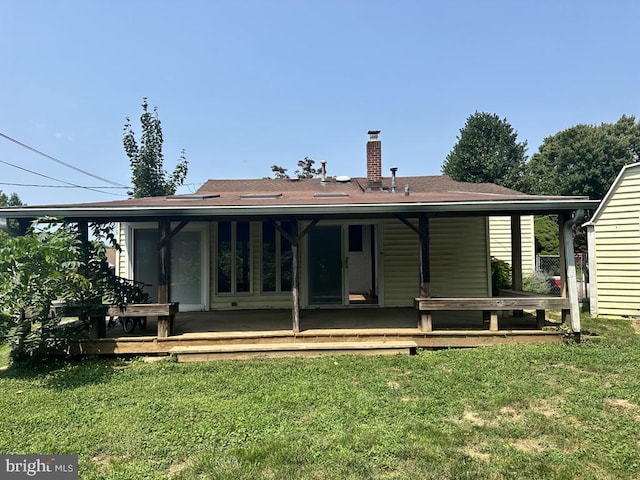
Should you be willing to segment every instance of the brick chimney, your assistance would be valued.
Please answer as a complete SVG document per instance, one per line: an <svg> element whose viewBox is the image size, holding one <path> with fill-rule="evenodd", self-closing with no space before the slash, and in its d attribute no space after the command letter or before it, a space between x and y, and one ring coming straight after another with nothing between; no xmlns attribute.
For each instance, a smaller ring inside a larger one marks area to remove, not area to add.
<svg viewBox="0 0 640 480"><path fill-rule="evenodd" d="M368 133L370 137L367 143L367 191L381 189L382 187L382 174L381 151L381 143L378 138L379 130L370 130Z"/></svg>

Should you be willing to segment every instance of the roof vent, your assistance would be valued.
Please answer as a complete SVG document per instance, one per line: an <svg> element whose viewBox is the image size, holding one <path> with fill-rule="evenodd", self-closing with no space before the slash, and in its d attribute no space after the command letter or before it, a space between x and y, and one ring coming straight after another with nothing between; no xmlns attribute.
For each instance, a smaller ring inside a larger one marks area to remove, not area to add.
<svg viewBox="0 0 640 480"><path fill-rule="evenodd" d="M347 183L351 181L351 177L347 176L338 176L335 178L336 182L345 183Z"/></svg>
<svg viewBox="0 0 640 480"><path fill-rule="evenodd" d="M280 193L257 193L253 194L246 194L240 195L241 200L242 199L275 199L282 198L284 194Z"/></svg>
<svg viewBox="0 0 640 480"><path fill-rule="evenodd" d="M336 198L349 197L349 194L340 192L319 192L321 193L316 193L314 194L314 198Z"/></svg>
<svg viewBox="0 0 640 480"><path fill-rule="evenodd" d="M181 195L173 195L165 197L167 201L168 200L205 200L213 198L219 198L221 194L183 194Z"/></svg>

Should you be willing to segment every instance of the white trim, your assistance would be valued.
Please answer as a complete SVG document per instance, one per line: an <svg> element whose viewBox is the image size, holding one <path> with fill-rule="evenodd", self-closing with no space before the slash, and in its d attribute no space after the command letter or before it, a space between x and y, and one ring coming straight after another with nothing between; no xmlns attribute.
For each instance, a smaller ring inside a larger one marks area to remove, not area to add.
<svg viewBox="0 0 640 480"><path fill-rule="evenodd" d="M587 226L587 235L588 257L589 291L589 310L591 316L598 316L598 301L597 278L597 271L596 244L595 246L596 239L595 230L597 225L591 224Z"/></svg>
<svg viewBox="0 0 640 480"><path fill-rule="evenodd" d="M626 165L621 169L613 183L600 203L594 214L591 219L587 222L582 225L585 226L594 225L600 215L602 210L604 210L605 206L613 195L613 193L617 188L621 182L623 177L627 170L636 168L640 167L640 162L635 163Z"/></svg>

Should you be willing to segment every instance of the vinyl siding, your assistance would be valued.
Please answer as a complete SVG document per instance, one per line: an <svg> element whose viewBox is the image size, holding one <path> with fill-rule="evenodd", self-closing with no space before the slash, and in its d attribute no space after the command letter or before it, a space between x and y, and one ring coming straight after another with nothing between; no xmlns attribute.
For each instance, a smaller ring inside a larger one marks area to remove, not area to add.
<svg viewBox="0 0 640 480"><path fill-rule="evenodd" d="M594 231L596 260L595 267L596 283L598 315L611 316L640 315L640 168L636 167L627 169L614 188L595 223Z"/></svg>
<svg viewBox="0 0 640 480"><path fill-rule="evenodd" d="M116 235L117 241L121 248L121 251L116 251L115 273L118 276L126 278L132 278L128 271L129 260L127 249L126 238L127 224L119 223L116 226Z"/></svg>
<svg viewBox="0 0 640 480"><path fill-rule="evenodd" d="M467 218L430 218L430 252L431 292L433 296L485 297L489 295L489 270L486 217L471 217ZM411 306L414 298L419 294L419 247L418 235L399 221L387 220L383 226L384 306Z"/></svg>
<svg viewBox="0 0 640 480"><path fill-rule="evenodd" d="M507 216L494 216L489 218L490 251L492 256L505 261L511 265L511 218ZM535 270L535 246L534 223L534 217L530 215L521 217L521 235L522 257L522 269L523 275L532 274Z"/></svg>

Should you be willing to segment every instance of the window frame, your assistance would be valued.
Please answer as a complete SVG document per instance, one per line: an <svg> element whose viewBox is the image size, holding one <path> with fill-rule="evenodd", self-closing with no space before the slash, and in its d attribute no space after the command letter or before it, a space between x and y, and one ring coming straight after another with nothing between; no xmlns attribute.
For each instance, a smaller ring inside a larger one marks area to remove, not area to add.
<svg viewBox="0 0 640 480"><path fill-rule="evenodd" d="M215 258L214 270L215 272L215 294L221 296L244 296L253 294L253 243L252 226L250 221L239 221L223 220L215 222L214 234L215 238L214 252ZM220 280L219 269L219 225L222 223L229 223L231 228L231 264L230 271L231 277L230 281L231 287L231 291L220 291L219 278ZM249 287L247 291L238 291L237 264L237 224L242 223L247 224L248 232L248 260L249 269L248 273Z"/></svg>
<svg viewBox="0 0 640 480"><path fill-rule="evenodd" d="M282 276L283 268L282 245L283 239L289 243L279 230L269 222L261 222L260 235L261 244L263 248L260 249L260 263L261 267L260 274L260 293L268 295L279 294L290 294L293 289L293 284L289 290L282 290ZM265 290L264 286L265 267L264 256L264 229L266 225L274 229L274 239L275 257L274 261L275 271L275 290ZM291 221L277 221L278 225L282 226L283 223L289 223L293 230L295 223ZM288 248L291 248L290 243ZM293 282L293 277L290 281Z"/></svg>

